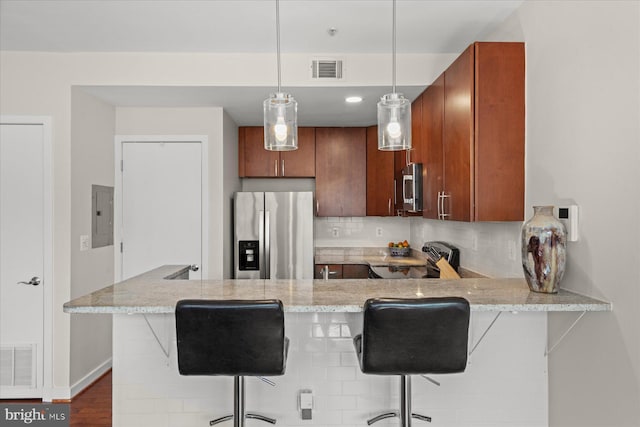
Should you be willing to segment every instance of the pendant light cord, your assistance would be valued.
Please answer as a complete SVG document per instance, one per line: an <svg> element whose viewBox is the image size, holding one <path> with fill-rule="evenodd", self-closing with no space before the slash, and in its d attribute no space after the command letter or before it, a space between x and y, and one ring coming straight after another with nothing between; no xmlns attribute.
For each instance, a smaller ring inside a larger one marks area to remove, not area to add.
<svg viewBox="0 0 640 427"><path fill-rule="evenodd" d="M393 11L392 15L393 19L392 34L392 88L392 93L396 94L396 0L393 0Z"/></svg>
<svg viewBox="0 0 640 427"><path fill-rule="evenodd" d="M279 0L276 0L276 16L277 38L277 62L278 88L277 92L281 94L281 70L280 37L280 23L279 4Z"/></svg>

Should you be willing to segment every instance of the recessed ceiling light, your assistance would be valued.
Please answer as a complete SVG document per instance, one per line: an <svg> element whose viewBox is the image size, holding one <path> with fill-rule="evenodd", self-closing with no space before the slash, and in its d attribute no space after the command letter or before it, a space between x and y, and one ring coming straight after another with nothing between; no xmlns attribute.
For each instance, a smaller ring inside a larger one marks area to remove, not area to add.
<svg viewBox="0 0 640 427"><path fill-rule="evenodd" d="M348 103L358 103L362 101L362 97L358 96L352 96L345 98L345 100Z"/></svg>

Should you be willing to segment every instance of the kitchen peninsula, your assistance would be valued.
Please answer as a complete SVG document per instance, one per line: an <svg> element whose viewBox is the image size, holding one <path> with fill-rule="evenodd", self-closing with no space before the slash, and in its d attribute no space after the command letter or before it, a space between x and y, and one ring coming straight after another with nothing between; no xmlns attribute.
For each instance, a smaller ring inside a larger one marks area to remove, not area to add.
<svg viewBox="0 0 640 427"><path fill-rule="evenodd" d="M188 298L224 299L252 299L275 298L282 300L286 314L285 329L291 341L286 375L278 378L275 390L256 379L247 383L247 404L250 409L278 418L278 425L290 426L319 425L362 425L371 415L397 406L397 377L360 374L350 339L361 330L361 305L369 297L411 297L457 295L470 300L472 313L469 348L470 354L467 370L461 374L432 377L441 383L441 387L419 379L414 382L413 401L416 410L429 415L440 425L547 425L548 416L547 331L546 313L551 311L594 312L611 310L611 304L562 290L554 295L531 293L523 279L474 278L454 280L424 279L388 280L188 280L189 266L164 266L66 303L64 309L67 313L113 314L113 426L118 427L148 425L173 426L205 425L211 419L231 412L232 379L225 377L180 377L176 367L174 310L177 300ZM297 396L300 389L311 389L314 394L313 422L302 421L297 408Z"/></svg>

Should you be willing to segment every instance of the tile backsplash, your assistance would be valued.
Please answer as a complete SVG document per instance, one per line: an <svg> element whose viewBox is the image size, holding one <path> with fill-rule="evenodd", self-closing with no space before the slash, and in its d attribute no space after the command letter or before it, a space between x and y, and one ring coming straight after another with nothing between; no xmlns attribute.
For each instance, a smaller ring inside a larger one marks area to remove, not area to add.
<svg viewBox="0 0 640 427"><path fill-rule="evenodd" d="M385 247L391 241L402 241L406 239L416 248L421 247L422 242L410 240L410 229L408 219L399 217L316 217L314 221L315 231L315 247Z"/></svg>
<svg viewBox="0 0 640 427"><path fill-rule="evenodd" d="M385 247L391 241L408 240L414 249L420 250L425 241L440 240L451 243L460 249L462 267L493 277L522 277L520 238L521 222L468 223L464 222L428 220L418 217L407 218L397 217L315 217L315 247Z"/></svg>

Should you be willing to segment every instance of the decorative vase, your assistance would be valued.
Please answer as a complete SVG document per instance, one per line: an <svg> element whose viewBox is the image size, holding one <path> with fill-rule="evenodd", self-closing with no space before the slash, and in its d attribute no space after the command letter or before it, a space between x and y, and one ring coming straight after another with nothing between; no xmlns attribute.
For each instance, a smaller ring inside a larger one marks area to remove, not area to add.
<svg viewBox="0 0 640 427"><path fill-rule="evenodd" d="M566 260L566 231L564 225L553 216L553 206L534 206L534 215L522 226L522 261L525 278L531 290L535 292L548 293L557 293L559 289L559 283L564 275Z"/></svg>

